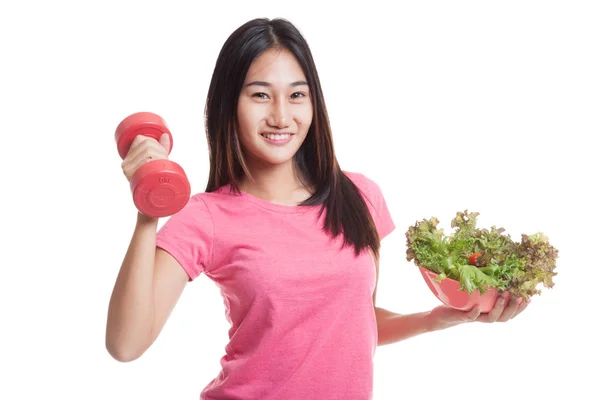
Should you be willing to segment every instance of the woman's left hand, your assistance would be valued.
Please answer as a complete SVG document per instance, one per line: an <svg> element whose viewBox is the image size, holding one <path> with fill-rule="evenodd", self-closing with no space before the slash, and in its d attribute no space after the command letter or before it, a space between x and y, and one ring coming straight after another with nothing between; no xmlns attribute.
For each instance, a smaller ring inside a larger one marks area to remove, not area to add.
<svg viewBox="0 0 600 400"><path fill-rule="evenodd" d="M433 330L437 330L446 328L463 323L476 321L488 323L497 322L506 322L514 318L526 309L530 302L530 300L523 302L521 298L511 297L507 299L499 295L494 306L488 313L482 313L477 306L470 310L466 311L458 310L444 305L436 307L430 312L429 316L431 320Z"/></svg>

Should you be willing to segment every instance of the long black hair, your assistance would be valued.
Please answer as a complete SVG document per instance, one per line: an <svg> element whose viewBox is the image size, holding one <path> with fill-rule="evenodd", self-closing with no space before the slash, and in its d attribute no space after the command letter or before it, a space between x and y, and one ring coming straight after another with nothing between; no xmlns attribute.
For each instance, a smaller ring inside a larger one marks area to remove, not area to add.
<svg viewBox="0 0 600 400"><path fill-rule="evenodd" d="M353 245L357 256L363 248L371 247L375 256L379 256L380 239L369 210L358 188L341 169L335 155L330 123L318 74L309 46L299 30L288 20L279 18L275 19L258 18L247 22L234 31L225 42L218 56L208 92L205 113L206 134L209 148L210 168L209 179L205 192L211 192L226 184L231 184L234 191L239 192L240 179L251 174L245 161L236 129L238 99L251 64L265 51L271 49L286 49L294 55L301 67L308 82L313 110L313 119L306 137L293 159L301 180L315 188L314 194L299 205L322 205L321 212L326 211L324 228L334 236L344 234L344 245Z"/></svg>

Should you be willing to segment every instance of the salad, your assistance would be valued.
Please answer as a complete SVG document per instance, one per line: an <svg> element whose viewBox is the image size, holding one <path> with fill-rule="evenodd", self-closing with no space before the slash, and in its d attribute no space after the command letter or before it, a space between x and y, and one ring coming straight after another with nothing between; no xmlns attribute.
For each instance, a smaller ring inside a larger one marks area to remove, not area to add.
<svg viewBox="0 0 600 400"><path fill-rule="evenodd" d="M531 296L542 293L537 287L540 283L549 288L554 286L553 277L558 274L555 271L558 250L550 244L547 237L541 232L530 235L522 234L520 243L513 241L503 228L492 226L489 230L476 227L478 212L457 212L450 226L456 230L448 236L444 235L443 229L436 228L439 222L437 218L424 219L409 228L406 234L407 242L407 261L413 261L416 265L438 274L436 281L450 278L460 282L460 288L470 294L477 289L482 295L492 286L499 292L507 291L512 295L528 300Z"/></svg>

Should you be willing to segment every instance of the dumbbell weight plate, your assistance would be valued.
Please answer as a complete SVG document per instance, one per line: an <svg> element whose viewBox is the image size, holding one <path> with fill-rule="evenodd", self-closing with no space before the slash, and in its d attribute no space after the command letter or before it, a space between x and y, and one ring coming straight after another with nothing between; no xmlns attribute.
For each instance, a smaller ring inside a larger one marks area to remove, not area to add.
<svg viewBox="0 0 600 400"><path fill-rule="evenodd" d="M170 160L151 160L138 168L132 177L130 185L133 196L134 203L140 212L150 217L156 218L168 216L174 214L184 207L188 202L190 195L190 187L189 182L182 167Z"/></svg>

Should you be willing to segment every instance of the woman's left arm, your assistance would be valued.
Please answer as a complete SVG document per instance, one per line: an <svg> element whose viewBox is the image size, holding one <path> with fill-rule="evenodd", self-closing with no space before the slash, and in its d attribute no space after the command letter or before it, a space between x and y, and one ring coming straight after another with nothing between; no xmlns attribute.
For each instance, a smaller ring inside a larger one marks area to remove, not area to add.
<svg viewBox="0 0 600 400"><path fill-rule="evenodd" d="M441 330L467 322L506 322L520 314L529 304L530 300L523 302L520 298L510 297L498 297L494 307L487 313L482 313L477 306L465 312L443 305L436 307L430 311L404 315L395 313L379 307L375 307L378 335L378 346L386 345L410 338L425 333ZM379 260L375 259L377 281L379 274ZM375 306L377 284L373 294L373 303Z"/></svg>
<svg viewBox="0 0 600 400"><path fill-rule="evenodd" d="M500 296L489 313L483 313L476 307L468 311L457 310L444 305L438 306L430 311L405 315L397 314L381 308L375 308L378 333L378 346L394 343L421 334L441 330L467 322L505 322L517 316L527 307L530 301L522 302L513 297L507 302Z"/></svg>

